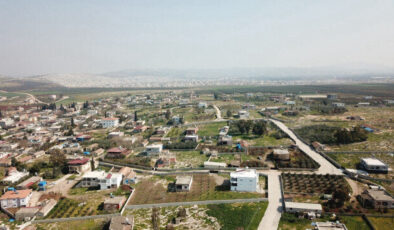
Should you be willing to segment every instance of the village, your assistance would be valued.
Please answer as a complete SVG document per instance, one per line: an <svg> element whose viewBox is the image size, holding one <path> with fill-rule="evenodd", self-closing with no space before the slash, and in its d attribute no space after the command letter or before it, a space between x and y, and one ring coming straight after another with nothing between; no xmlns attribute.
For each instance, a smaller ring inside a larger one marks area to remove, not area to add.
<svg viewBox="0 0 394 230"><path fill-rule="evenodd" d="M213 91L195 90L153 90L148 93L132 92L74 102L68 96L43 94L17 105L4 103L0 108L0 175L2 195L0 196L2 228L49 229L52 223L64 223L76 221L87 221L94 224L106 226L110 229L155 229L159 226L169 229L182 229L194 221L202 225L201 229L232 228L217 212L216 206L251 209L261 219L248 219L254 228L263 229L276 225L280 229L292 229L298 222L316 229L352 229L357 225L369 230L371 225L394 219L369 217L378 214L392 216L394 207L393 188L394 145L392 141L394 124L392 119L394 100L388 97L351 95L342 93L311 94ZM188 221L188 216L197 210L202 215ZM378 116L371 113L377 108L382 112ZM141 216L141 210L147 211L148 219ZM184 210L169 208L184 205ZM355 216L341 216L342 213L351 213ZM158 208L162 209L167 214L160 214ZM8 102L6 95L1 101Z"/></svg>

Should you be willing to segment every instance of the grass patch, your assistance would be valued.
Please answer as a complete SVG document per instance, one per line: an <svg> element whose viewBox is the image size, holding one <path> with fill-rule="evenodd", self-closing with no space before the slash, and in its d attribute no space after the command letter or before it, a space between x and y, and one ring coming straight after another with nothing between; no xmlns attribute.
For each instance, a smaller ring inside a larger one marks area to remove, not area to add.
<svg viewBox="0 0 394 230"><path fill-rule="evenodd" d="M230 230L235 229L239 229L241 228L247 230L257 229L260 222L264 214L268 204L267 202L258 202L260 203L238 204L229 204L207 205L208 209L207 214L216 218L219 222L221 226L221 229L226 229Z"/></svg>
<svg viewBox="0 0 394 230"><path fill-rule="evenodd" d="M381 230L391 230L393 228L394 224L394 218L390 217L392 218L375 217L368 217L368 218L374 226L376 229Z"/></svg>
<svg viewBox="0 0 394 230"><path fill-rule="evenodd" d="M219 134L219 129L228 124L225 122L214 122L216 123L212 123L204 125L200 127L199 128L198 135L202 137L205 136L218 136Z"/></svg>

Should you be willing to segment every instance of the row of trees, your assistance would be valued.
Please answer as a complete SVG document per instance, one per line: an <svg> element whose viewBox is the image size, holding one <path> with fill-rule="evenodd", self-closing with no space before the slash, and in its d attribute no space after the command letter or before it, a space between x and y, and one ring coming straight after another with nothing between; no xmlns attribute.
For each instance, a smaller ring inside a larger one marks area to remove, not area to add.
<svg viewBox="0 0 394 230"><path fill-rule="evenodd" d="M268 132L267 129L267 125L265 121L261 121L243 120L239 120L234 122L233 121L234 128L235 126L239 133L244 134L249 134L251 130L253 134L259 136L266 134Z"/></svg>

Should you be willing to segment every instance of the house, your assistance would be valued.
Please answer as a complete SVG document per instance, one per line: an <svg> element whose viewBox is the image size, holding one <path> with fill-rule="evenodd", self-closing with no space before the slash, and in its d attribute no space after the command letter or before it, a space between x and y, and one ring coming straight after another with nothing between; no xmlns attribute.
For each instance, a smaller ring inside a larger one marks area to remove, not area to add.
<svg viewBox="0 0 394 230"><path fill-rule="evenodd" d="M198 108L207 108L208 106L209 105L205 102L199 102L198 104Z"/></svg>
<svg viewBox="0 0 394 230"><path fill-rule="evenodd" d="M115 147L113 148L112 148L108 150L107 149L107 153L106 157L111 158L124 158L131 153L130 152L128 149L120 147Z"/></svg>
<svg viewBox="0 0 394 230"><path fill-rule="evenodd" d="M371 104L368 102L360 102L356 105L361 106L368 106Z"/></svg>
<svg viewBox="0 0 394 230"><path fill-rule="evenodd" d="M116 197L112 197L105 199L104 204L104 210L108 210L109 211L114 210L118 210L122 207L126 200L127 199L123 196L114 196Z"/></svg>
<svg viewBox="0 0 394 230"><path fill-rule="evenodd" d="M190 191L193 180L193 177L191 176L178 176L176 177L175 186L175 191L177 192Z"/></svg>
<svg viewBox="0 0 394 230"><path fill-rule="evenodd" d="M12 190L8 191L1 196L0 199L1 204L1 208L11 208L26 207L29 202L32 195L32 190L30 189L26 189L24 190Z"/></svg>
<svg viewBox="0 0 394 230"><path fill-rule="evenodd" d="M199 135L187 135L183 138L184 142L198 142L199 137L197 136Z"/></svg>
<svg viewBox="0 0 394 230"><path fill-rule="evenodd" d="M274 149L273 152L273 158L277 160L290 160L290 154L288 150L289 149Z"/></svg>
<svg viewBox="0 0 394 230"><path fill-rule="evenodd" d="M334 107L341 108L345 107L345 103L337 102L333 102L332 104Z"/></svg>
<svg viewBox="0 0 394 230"><path fill-rule="evenodd" d="M132 216L114 216L116 217L112 217L110 223L109 230L133 230L134 224L134 217Z"/></svg>
<svg viewBox="0 0 394 230"><path fill-rule="evenodd" d="M291 213L306 213L311 212L321 214L322 212L322 208L321 204L306 203L290 202L285 202L285 211Z"/></svg>
<svg viewBox="0 0 394 230"><path fill-rule="evenodd" d="M68 161L69 174L70 173L83 173L91 170L91 163L89 159L87 158L83 158L79 159L75 159Z"/></svg>
<svg viewBox="0 0 394 230"><path fill-rule="evenodd" d="M337 222L315 222L315 226L316 230L348 230L345 224L344 224Z"/></svg>
<svg viewBox="0 0 394 230"><path fill-rule="evenodd" d="M81 188L82 187L97 187L101 190L107 189L116 187L115 188L119 187L122 181L122 174L118 173L107 173L104 171L92 171L84 174L80 183Z"/></svg>
<svg viewBox="0 0 394 230"><path fill-rule="evenodd" d="M251 110L255 110L256 108L257 107L253 104L251 104L247 103L247 104L242 105L242 109Z"/></svg>
<svg viewBox="0 0 394 230"><path fill-rule="evenodd" d="M226 126L222 127L219 131L219 136L223 136L227 135L227 134L229 130L229 126Z"/></svg>
<svg viewBox="0 0 394 230"><path fill-rule="evenodd" d="M133 132L138 133L144 132L150 127L143 125L137 125L133 130Z"/></svg>
<svg viewBox="0 0 394 230"><path fill-rule="evenodd" d="M362 206L368 208L368 207L378 209L391 208L389 209L394 208L394 200L392 196L384 190L378 189L366 189L360 196L360 202Z"/></svg>
<svg viewBox="0 0 394 230"><path fill-rule="evenodd" d="M249 117L249 112L245 110L242 110L238 111L238 117L241 119L248 119Z"/></svg>
<svg viewBox="0 0 394 230"><path fill-rule="evenodd" d="M100 123L103 128L108 128L117 127L119 124L119 118L109 117L111 118L105 118L101 119Z"/></svg>
<svg viewBox="0 0 394 230"><path fill-rule="evenodd" d="M123 178L123 184L133 184L137 183L137 179L136 174L131 168L127 167L122 167L119 171L118 173L122 174Z"/></svg>
<svg viewBox="0 0 394 230"><path fill-rule="evenodd" d="M173 125L177 125L180 124L181 118L180 117L176 115L177 116L173 116L172 119L172 121Z"/></svg>
<svg viewBox="0 0 394 230"><path fill-rule="evenodd" d="M175 155L173 156L164 156L160 158L156 161L155 166L157 168L168 167L176 163L176 159Z"/></svg>
<svg viewBox="0 0 394 230"><path fill-rule="evenodd" d="M155 155L157 155L161 153L163 149L163 144L154 144L146 146L145 152L146 152L148 156Z"/></svg>
<svg viewBox="0 0 394 230"><path fill-rule="evenodd" d="M2 182L4 183L11 184L15 183L19 181L25 177L27 177L29 174L29 172L20 172L16 170L9 172L9 176L3 178Z"/></svg>
<svg viewBox="0 0 394 230"><path fill-rule="evenodd" d="M124 132L123 132L117 131L119 132L110 132L107 137L108 137L108 139L119 137L123 137L124 136Z"/></svg>
<svg viewBox="0 0 394 230"><path fill-rule="evenodd" d="M39 208L37 207L21 207L15 214L15 219L18 221L28 221L35 217L39 210Z"/></svg>
<svg viewBox="0 0 394 230"><path fill-rule="evenodd" d="M198 131L198 127L190 127L186 129L186 135L197 135Z"/></svg>
<svg viewBox="0 0 394 230"><path fill-rule="evenodd" d="M294 105L297 103L294 101L285 101L285 105Z"/></svg>
<svg viewBox="0 0 394 230"><path fill-rule="evenodd" d="M257 192L259 189L259 176L255 169L245 169L238 168L235 172L231 172L230 175L231 191L250 192Z"/></svg>
<svg viewBox="0 0 394 230"><path fill-rule="evenodd" d="M369 172L382 173L387 173L388 171L388 167L386 164L379 160L374 158L362 158L360 163L363 168L367 171Z"/></svg>
<svg viewBox="0 0 394 230"><path fill-rule="evenodd" d="M222 136L219 136L217 144L220 145L225 145L232 146L233 142L232 136L226 135Z"/></svg>
<svg viewBox="0 0 394 230"><path fill-rule="evenodd" d="M33 185L41 181L42 179L42 178L38 176L35 176L31 177L22 182L16 186L16 188L21 190L30 188Z"/></svg>

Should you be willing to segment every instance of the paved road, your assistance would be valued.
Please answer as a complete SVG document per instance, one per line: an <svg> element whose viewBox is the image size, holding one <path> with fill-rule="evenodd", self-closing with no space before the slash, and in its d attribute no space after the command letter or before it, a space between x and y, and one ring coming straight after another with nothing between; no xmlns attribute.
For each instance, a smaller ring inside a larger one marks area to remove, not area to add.
<svg viewBox="0 0 394 230"><path fill-rule="evenodd" d="M276 171L272 171L268 172L263 172L268 175L268 202L269 200L268 206L262 219L259 225L258 230L266 230L277 229L278 227L281 216L282 210L281 193L282 195L281 190L279 178L280 172Z"/></svg>
<svg viewBox="0 0 394 230"><path fill-rule="evenodd" d="M279 121L272 119L269 120L272 122L289 136L295 143L299 148L314 160L320 164L320 168L318 169L318 173L325 174L334 174L339 175L343 174L341 170L339 169L338 169L327 160L318 153L313 150L307 145L298 138L286 125Z"/></svg>

